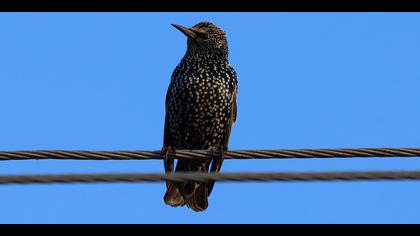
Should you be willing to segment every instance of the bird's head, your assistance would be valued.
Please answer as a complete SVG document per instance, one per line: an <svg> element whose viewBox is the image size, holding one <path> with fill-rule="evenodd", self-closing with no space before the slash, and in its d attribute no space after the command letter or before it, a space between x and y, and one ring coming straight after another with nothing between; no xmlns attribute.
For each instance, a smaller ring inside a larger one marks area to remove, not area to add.
<svg viewBox="0 0 420 236"><path fill-rule="evenodd" d="M228 49L226 35L224 31L216 26L212 23L208 22L201 22L196 25L190 28L182 26L175 24L171 24L176 28L188 37L188 48L195 50L202 50L207 51L212 53L216 52L227 53Z"/></svg>

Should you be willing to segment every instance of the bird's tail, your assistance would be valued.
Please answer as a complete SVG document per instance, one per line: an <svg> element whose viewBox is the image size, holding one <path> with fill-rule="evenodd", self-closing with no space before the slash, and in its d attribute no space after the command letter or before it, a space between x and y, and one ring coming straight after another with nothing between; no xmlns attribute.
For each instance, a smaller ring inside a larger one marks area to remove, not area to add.
<svg viewBox="0 0 420 236"><path fill-rule="evenodd" d="M168 181L167 184L167 190L164 196L164 202L168 205L172 206L173 207L183 206L185 204L184 199L179 189L179 185L173 182Z"/></svg>
<svg viewBox="0 0 420 236"><path fill-rule="evenodd" d="M185 203L188 207L197 212L203 211L208 208L208 194L209 196L208 188L208 184L200 182L186 182L182 183L180 188L181 192L181 195L185 201ZM209 166L211 161L205 160L179 160L177 164L176 171L181 172L208 172Z"/></svg>
<svg viewBox="0 0 420 236"><path fill-rule="evenodd" d="M195 189L194 189L191 194L187 195L186 198L186 203L188 207L197 212L205 211L208 207L208 187L206 183L191 183L192 186L193 184Z"/></svg>

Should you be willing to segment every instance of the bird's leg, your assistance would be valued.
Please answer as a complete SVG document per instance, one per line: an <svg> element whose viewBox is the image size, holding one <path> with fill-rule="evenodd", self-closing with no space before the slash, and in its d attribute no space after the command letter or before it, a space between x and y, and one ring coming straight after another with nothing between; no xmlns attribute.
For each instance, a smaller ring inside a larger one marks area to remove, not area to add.
<svg viewBox="0 0 420 236"><path fill-rule="evenodd" d="M215 154L216 150L216 148L211 148L212 160L213 160L210 172L212 172L219 173L224 160L224 147L222 146L221 145L219 149L217 152L218 155Z"/></svg>
<svg viewBox="0 0 420 236"><path fill-rule="evenodd" d="M174 156L176 151L175 150L172 146L166 146L168 147L163 147L162 152L162 154L164 161L165 172L170 173L174 171Z"/></svg>
<svg viewBox="0 0 420 236"><path fill-rule="evenodd" d="M213 161L212 162L210 173L219 173L224 160L224 151L225 151L223 146L221 146L219 150L219 151L218 155L215 155L215 150L217 149L213 148L211 149ZM208 195L209 197L211 193L215 183L215 181L210 181L212 182L208 183Z"/></svg>
<svg viewBox="0 0 420 236"><path fill-rule="evenodd" d="M174 157L176 153L176 150L171 146L166 146L168 147L163 147L161 152L164 160L164 163L165 173L173 173L174 171ZM168 186L168 181L167 183L167 188Z"/></svg>

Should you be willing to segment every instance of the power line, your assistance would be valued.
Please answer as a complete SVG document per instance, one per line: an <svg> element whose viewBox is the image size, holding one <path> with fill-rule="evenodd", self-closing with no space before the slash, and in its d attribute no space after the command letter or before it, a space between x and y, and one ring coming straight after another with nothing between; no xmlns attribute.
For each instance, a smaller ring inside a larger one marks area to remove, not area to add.
<svg viewBox="0 0 420 236"><path fill-rule="evenodd" d="M210 181L227 182L271 181L280 181L284 182L295 181L339 181L372 180L420 180L420 171L372 171L370 172L297 172L282 173L278 172L266 173L221 173L217 174L211 173L174 173L168 174L146 173L132 173L110 174L82 174L50 175L0 175L0 184L42 184L65 183L105 183L128 182L159 182L167 180L184 182L185 181L191 181L206 182Z"/></svg>
<svg viewBox="0 0 420 236"><path fill-rule="evenodd" d="M94 174L42 175L0 175L0 184L69 183L91 183L100 182L104 183L127 182L156 182L168 180L175 181L197 181L201 182L214 181L221 181L219 182L232 181L236 182L241 181L335 181L340 180L344 181L363 180L420 180L420 171L383 171L381 172L316 172L312 173L308 172L280 173L221 173L217 174L211 173L171 173L167 174L151 173ZM225 152L225 159L245 159L296 158L340 158L363 157L420 157L420 148L354 148L348 149L342 148L340 149L289 149L267 150L235 150ZM48 159L71 160L151 160L162 159L161 151L88 151L40 150L38 151L6 151L0 152L0 160L43 160ZM212 158L212 153L207 150L177 150L174 158L183 159Z"/></svg>
<svg viewBox="0 0 420 236"><path fill-rule="evenodd" d="M278 158L282 159L289 158L341 158L364 157L420 157L420 148L341 148L339 149L288 149L266 150L235 150L225 152L225 159L265 159ZM50 159L71 160L151 160L162 159L161 151L73 151L55 150L51 151L47 150L41 150L37 151L6 151L0 152L0 160L29 160L33 159L38 160ZM207 150L177 150L174 158L185 159L210 158L212 154Z"/></svg>

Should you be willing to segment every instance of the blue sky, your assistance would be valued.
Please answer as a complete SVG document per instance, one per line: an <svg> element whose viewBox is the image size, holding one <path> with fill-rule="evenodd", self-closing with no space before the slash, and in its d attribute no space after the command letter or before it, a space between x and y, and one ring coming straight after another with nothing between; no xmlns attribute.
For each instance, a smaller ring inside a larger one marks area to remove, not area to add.
<svg viewBox="0 0 420 236"><path fill-rule="evenodd" d="M191 26L200 21L211 21L227 31L230 49L230 61L239 75L238 119L231 136L230 149L283 148L397 147L419 147L420 112L418 108L420 81L420 13L0 13L0 109L0 150L66 149L71 150L159 150L162 144L165 94L172 71L185 52L187 39L169 24L174 23ZM5 223L333 223L420 223L420 183L415 181L382 182L251 183L218 183L212 195L208 211L197 214L185 208L172 209L163 204L164 184L104 184L0 186L0 222ZM420 169L420 159L413 158L373 159L354 159L294 160L227 160L222 171L315 171ZM163 170L162 161L50 161L0 162L0 174L106 172L159 172Z"/></svg>

